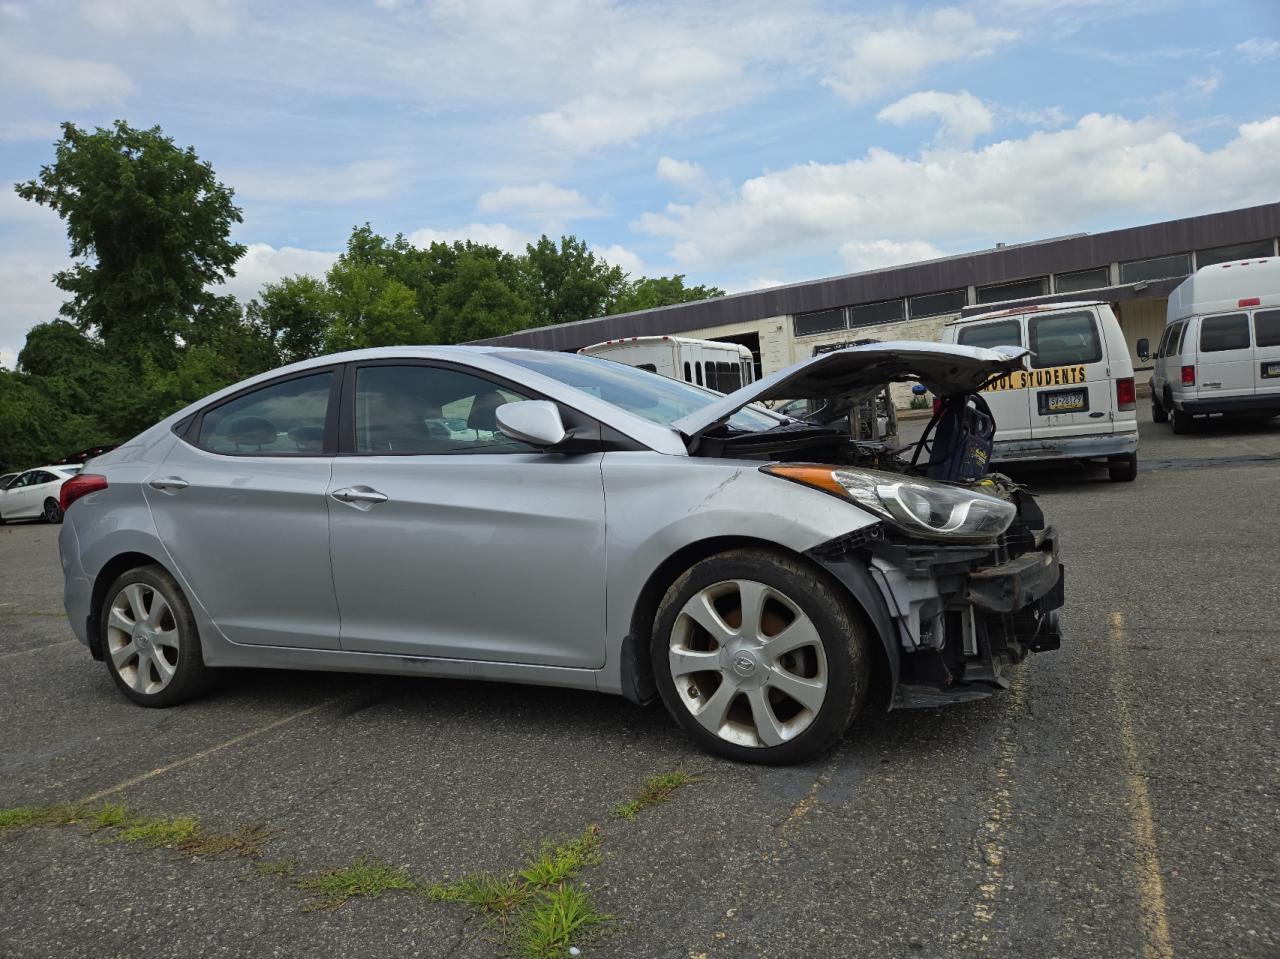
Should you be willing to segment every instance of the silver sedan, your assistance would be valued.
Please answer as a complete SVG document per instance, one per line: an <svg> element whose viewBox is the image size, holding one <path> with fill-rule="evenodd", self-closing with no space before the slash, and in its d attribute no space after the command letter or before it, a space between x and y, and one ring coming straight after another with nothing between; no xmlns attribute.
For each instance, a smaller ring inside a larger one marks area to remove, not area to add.
<svg viewBox="0 0 1280 959"><path fill-rule="evenodd" d="M838 418L890 380L921 380L938 396L963 396L1023 361L1009 352L903 342L849 349L801 363L727 397L601 359L488 347L401 347L323 357L252 378L181 411L92 462L63 487L60 546L71 626L127 697L143 706L172 706L206 690L218 667L259 667L406 674L558 685L618 694L641 704L660 697L677 721L707 750L735 759L771 763L801 762L833 746L878 685L890 706L929 705L990 694L1008 665L1056 642L1061 579L1054 538L1030 500L1008 484L939 482L886 451L855 442ZM832 413L801 422L770 413L759 401L800 398Z"/></svg>

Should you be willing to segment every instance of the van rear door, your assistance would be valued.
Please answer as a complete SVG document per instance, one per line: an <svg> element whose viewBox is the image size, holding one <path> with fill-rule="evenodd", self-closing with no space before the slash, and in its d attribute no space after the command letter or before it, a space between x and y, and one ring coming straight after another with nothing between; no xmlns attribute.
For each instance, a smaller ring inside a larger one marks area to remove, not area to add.
<svg viewBox="0 0 1280 959"><path fill-rule="evenodd" d="M1252 396L1255 390L1254 354L1248 313L1238 312L1202 316L1200 323L1196 376L1201 398L1209 400L1219 398L1238 398Z"/></svg>
<svg viewBox="0 0 1280 959"><path fill-rule="evenodd" d="M1254 370L1256 392L1260 394L1267 393L1280 393L1280 309L1257 310L1253 316L1255 357Z"/></svg>
<svg viewBox="0 0 1280 959"><path fill-rule="evenodd" d="M996 423L995 439L999 441L1026 440L1031 437L1031 417L1028 393L1022 386L1023 371L1014 371L1008 375L1001 377L983 390L983 396L990 407ZM966 346L992 348L999 346L1025 347L1025 319L1016 315L984 322L963 323L959 327L956 343Z"/></svg>
<svg viewBox="0 0 1280 959"><path fill-rule="evenodd" d="M1027 320L1027 344L1032 353L1027 377L1032 437L1037 440L1080 435L1086 432L1112 433L1116 399L1109 368L1105 337L1100 329L1095 308L1087 307L1068 311L1029 316Z"/></svg>

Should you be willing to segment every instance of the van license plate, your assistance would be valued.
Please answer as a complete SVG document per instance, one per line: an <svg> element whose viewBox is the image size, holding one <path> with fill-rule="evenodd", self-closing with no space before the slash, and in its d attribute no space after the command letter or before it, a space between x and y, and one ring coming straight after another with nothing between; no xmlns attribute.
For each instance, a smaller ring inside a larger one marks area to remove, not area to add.
<svg viewBox="0 0 1280 959"><path fill-rule="evenodd" d="M1054 414L1083 411L1088 410L1087 391L1083 390L1068 390L1040 394L1040 414Z"/></svg>
<svg viewBox="0 0 1280 959"><path fill-rule="evenodd" d="M1261 364L1261 374L1262 378L1280 378L1280 361L1275 362L1265 362Z"/></svg>

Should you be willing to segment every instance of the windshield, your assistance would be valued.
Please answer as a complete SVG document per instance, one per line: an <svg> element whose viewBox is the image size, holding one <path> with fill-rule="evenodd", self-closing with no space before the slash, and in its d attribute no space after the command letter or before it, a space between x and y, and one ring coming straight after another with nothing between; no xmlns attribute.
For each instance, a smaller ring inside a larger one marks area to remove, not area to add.
<svg viewBox="0 0 1280 959"><path fill-rule="evenodd" d="M503 359L580 390L647 420L665 426L715 401L721 394L695 387L676 380L609 360L563 353L526 351L502 351L497 354ZM730 418L727 424L734 429L753 432L776 427L782 420L763 411L744 408Z"/></svg>

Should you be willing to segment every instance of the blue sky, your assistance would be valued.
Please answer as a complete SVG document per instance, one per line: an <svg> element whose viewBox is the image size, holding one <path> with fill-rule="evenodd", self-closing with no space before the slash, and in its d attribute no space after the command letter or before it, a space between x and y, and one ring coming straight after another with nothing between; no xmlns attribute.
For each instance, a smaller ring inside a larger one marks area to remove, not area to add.
<svg viewBox="0 0 1280 959"><path fill-rule="evenodd" d="M580 2L576 0L401 0L252 4L244 0L0 0L0 183L30 178L51 158L58 123L160 125L182 145L190 144L236 192L246 218L236 237L251 248L229 288L245 299L265 282L293 272L322 272L358 222L420 242L467 236L517 250L540 232L573 232L631 273L681 274L736 291L1083 230L1093 231L1280 199L1280 7L1276 0L995 0L969 4L774 2ZM28 327L53 316L62 298L47 278L67 261L60 222L5 190L0 193L0 363L11 366Z"/></svg>

